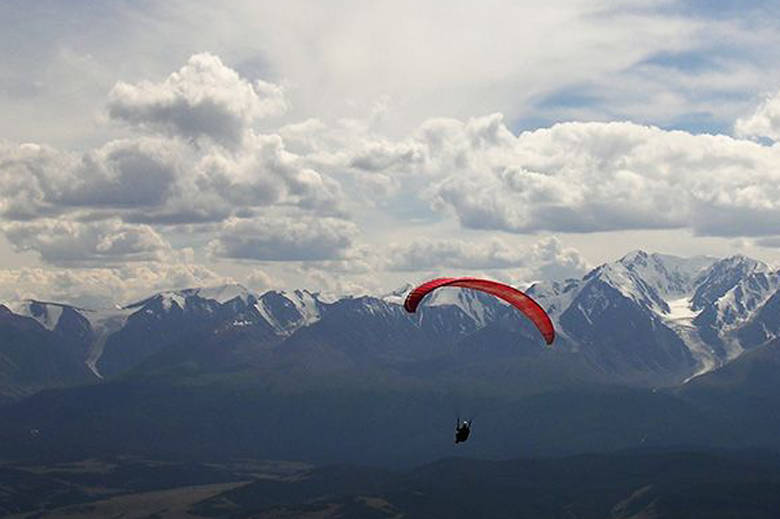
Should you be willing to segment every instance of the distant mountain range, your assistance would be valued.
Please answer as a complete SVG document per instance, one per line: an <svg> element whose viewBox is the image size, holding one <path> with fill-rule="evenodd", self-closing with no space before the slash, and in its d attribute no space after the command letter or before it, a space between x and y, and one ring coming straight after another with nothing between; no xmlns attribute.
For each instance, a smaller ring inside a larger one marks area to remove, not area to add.
<svg viewBox="0 0 780 519"><path fill-rule="evenodd" d="M450 430L456 415L478 414L474 439L463 450L471 455L492 457L564 454L646 446L694 445L780 448L780 421L771 410L780 404L780 274L759 261L740 256L723 259L676 257L635 251L617 261L597 267L581 279L538 283L526 289L551 314L559 337L547 348L537 330L514 309L483 293L445 288L426 299L416 314L408 314L401 305L410 285L384 295L325 300L307 291L253 293L237 285L163 292L122 308L94 310L37 301L0 305L0 391L6 402L0 412L0 457L79 457L127 452L139 455L212 458L239 456L403 465L450 455Z"/></svg>
<svg viewBox="0 0 780 519"><path fill-rule="evenodd" d="M380 297L351 297L325 302L309 291L253 293L238 285L163 292L122 308L94 310L38 301L10 302L0 308L0 395L9 400L43 389L115 377L155 360L155 356L175 346L183 363L206 343L239 342L247 361L264 351L275 350L294 364L293 352L322 358L306 360L313 372L340 369L372 353L374 363L437 361L457 350L487 360L503 352L510 356L523 352L545 357L535 330L521 316L492 297L462 289L445 289L431 295L418 315L407 315L400 306L411 285ZM559 337L553 347L557 360L588 379L648 386L671 386L726 364L745 352L774 339L780 330L780 273L760 262L740 255L720 260L705 257L685 258L635 251L615 262L599 266L582 278L538 283L526 289L551 314ZM316 352L310 346L314 339L321 344ZM335 351L325 351L323 343L329 343ZM184 343L194 345L189 353ZM165 361L172 362L170 350Z"/></svg>

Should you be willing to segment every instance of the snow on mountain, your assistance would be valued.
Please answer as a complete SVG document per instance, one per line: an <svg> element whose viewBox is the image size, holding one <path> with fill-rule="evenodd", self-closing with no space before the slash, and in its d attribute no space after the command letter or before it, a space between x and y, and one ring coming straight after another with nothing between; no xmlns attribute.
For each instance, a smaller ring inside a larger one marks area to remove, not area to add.
<svg viewBox="0 0 780 519"><path fill-rule="evenodd" d="M584 278L587 279L597 278L615 288L628 298L657 313L665 314L669 312L667 300L676 299L691 293L697 276L715 261L713 258L699 257L687 259L658 254L649 254L643 251L633 251L616 262L605 264L595 269Z"/></svg>
<svg viewBox="0 0 780 519"><path fill-rule="evenodd" d="M762 311L780 289L780 272L774 272L764 263L742 256L734 256L717 262L697 280L698 284L692 298L692 308L701 310L693 322L706 342L719 352L722 364L738 357L747 349L757 346L755 330L751 335L751 339L747 341L743 328L754 328L752 321L761 314L761 327L774 327L773 322L766 322L765 317L768 313L776 316L769 321L777 322L779 316L775 313ZM767 340L774 335L766 333Z"/></svg>
<svg viewBox="0 0 780 519"><path fill-rule="evenodd" d="M113 333L120 330L125 324L129 316L138 309L117 306L113 308L96 310L84 310L82 314L89 322L95 334L95 339L91 345L85 362L88 368L99 378L103 378L97 367L97 363L101 356L107 339Z"/></svg>
<svg viewBox="0 0 780 519"><path fill-rule="evenodd" d="M379 296L380 299L386 302L393 304L403 305L405 300L409 293L413 290L414 287L415 286L408 282L394 290L386 294Z"/></svg>
<svg viewBox="0 0 780 519"><path fill-rule="evenodd" d="M740 255L736 255L715 262L708 268L702 272L695 282L696 288L692 298L694 308L702 308L707 305L714 303L742 281L751 276L763 274L769 274L771 269L765 263Z"/></svg>
<svg viewBox="0 0 780 519"><path fill-rule="evenodd" d="M665 324L675 332L684 342L697 362L697 368L685 381L716 368L723 364L716 351L702 337L693 320L700 314L692 308L689 295L680 298L668 301L669 312L663 316Z"/></svg>
<svg viewBox="0 0 780 519"><path fill-rule="evenodd" d="M578 333L595 326L595 316L614 311L619 303L613 299L615 293L635 303L638 310L643 312L651 327L663 326L671 330L687 347L696 364L692 376L711 370L738 356L744 349L733 331L746 324L754 314L780 287L780 275L761 262L740 256L720 260L703 256L688 258L634 251L617 261L604 264L592 270L581 280L556 281L537 283L527 291L549 312L560 336L566 336L576 344L581 338L571 333L561 321L561 316L566 313L569 327L574 326L574 316L579 315L585 322L584 326L577 324ZM606 334L619 333L621 323L617 322L599 333Z"/></svg>
<svg viewBox="0 0 780 519"><path fill-rule="evenodd" d="M728 331L744 323L752 314L761 305L775 292L780 288L780 277L778 273L758 272L740 280L722 296L713 303L717 311L716 325L724 331Z"/></svg>
<svg viewBox="0 0 780 519"><path fill-rule="evenodd" d="M526 292L530 296L540 304L547 311L554 323L569 306L583 284L581 280L569 279L564 281L546 281L533 284Z"/></svg>
<svg viewBox="0 0 780 519"><path fill-rule="evenodd" d="M85 337L94 334L91 340L87 340L84 362L95 376L102 378L96 367L96 363L102 353L102 349L106 339L110 334L121 329L124 325L128 316L137 310L137 308L124 308L118 307L98 310L79 308L64 304L31 300L27 300L5 304L15 314L33 318L48 330L67 335L69 330L62 330L61 319L66 311L82 320L82 324L76 326L87 327L79 332Z"/></svg>
<svg viewBox="0 0 780 519"><path fill-rule="evenodd" d="M647 307L658 314L664 324L670 328L682 339L697 362L697 368L690 378L718 367L740 355L745 348L732 336L731 331L747 322L754 311L780 288L780 275L770 272L770 268L764 263L739 255L719 260L703 257L686 259L669 256L637 252L626 256L619 263L627 264L631 270L639 274L647 285L652 286L663 299L665 306L651 305Z"/></svg>
<svg viewBox="0 0 780 519"><path fill-rule="evenodd" d="M274 329L278 334L289 335L297 329L317 322L320 318L321 307L323 303L318 299L316 295L306 290L296 290L292 292L270 291L265 293L254 303L254 307L259 313Z"/></svg>
<svg viewBox="0 0 780 519"><path fill-rule="evenodd" d="M51 332L55 329L66 305L55 303L42 302L33 300L26 300L5 304L14 314L33 318Z"/></svg>
<svg viewBox="0 0 780 519"><path fill-rule="evenodd" d="M771 295L756 311L752 313L748 321L742 326L735 330L730 334L740 345L746 348L755 348L775 339L780 336L780 304L780 289Z"/></svg>
<svg viewBox="0 0 780 519"><path fill-rule="evenodd" d="M601 290L590 288L596 284L601 283L615 290L624 297L634 302L640 307L660 316L665 316L670 313L669 301L676 301L692 292L694 278L715 259L701 257L687 259L658 254L648 254L643 251L633 251L616 262L600 265L584 276L583 280L550 281L535 283L527 292L542 305L550 315L554 323L558 323L559 318L576 300L581 314L588 320L591 312L587 305L603 306L609 304L605 294L601 294ZM587 286L590 290L587 300L578 297Z"/></svg>
<svg viewBox="0 0 780 519"><path fill-rule="evenodd" d="M164 312L170 312L172 308L176 307L181 310L185 310L188 304L196 304L200 301L212 302L221 305L236 301L241 302L243 306L251 305L257 298L240 284L227 284L215 286L192 288L161 292L143 300L128 305L124 308L136 310L142 308L148 313L155 311L150 308L150 303L158 302ZM204 309L209 310L208 304Z"/></svg>
<svg viewBox="0 0 780 519"><path fill-rule="evenodd" d="M316 322L320 319L320 304L317 298L307 290L296 290L291 294L283 293L292 303L302 318L296 323L296 327L308 326Z"/></svg>
<svg viewBox="0 0 780 519"><path fill-rule="evenodd" d="M683 258L634 250L616 261L598 266L581 279L537 282L525 291L550 313L563 349L585 355L602 370L631 369L668 370L666 379L679 381L714 369L780 333L780 274L761 262L740 255L719 260L708 257ZM300 329L328 318L332 325L381 314L390 326L409 326L409 317L400 307L413 286L408 283L387 294L326 301L317 293L301 290L287 292L271 291L256 296L238 283L162 292L126 307L96 310L74 309L63 304L26 301L7 305L12 312L35 319L50 332L77 334L79 343L89 340L85 363L99 377L101 362L116 372L123 367L125 351L134 361L138 344L153 341L153 337L177 338L178 330L201 327L231 334L230 329L240 327L255 337L277 336L282 341ZM500 322L511 314L503 301L478 291L444 286L425 298L415 325L424 324L430 330L465 335ZM107 350L118 349L101 361L107 341ZM424 319L425 309L438 309ZM125 339L110 338L125 333Z"/></svg>
<svg viewBox="0 0 780 519"><path fill-rule="evenodd" d="M494 319L499 308L506 305L503 301L478 291L454 287L442 287L426 296L421 303L422 307L454 306L460 310L479 327L484 327ZM379 299L391 304L403 305L407 295L413 290L414 285L406 283L400 287L387 294L381 295Z"/></svg>
<svg viewBox="0 0 780 519"><path fill-rule="evenodd" d="M579 294L581 289L584 284L583 280L570 279L563 281L547 281L537 282L527 289L526 293L544 308L552 320L558 338L569 338L566 330L560 323L560 317L571 305L575 297ZM587 312L580 308L583 315L587 318Z"/></svg>
<svg viewBox="0 0 780 519"><path fill-rule="evenodd" d="M653 288L659 296L666 300L689 294L693 288L696 278L716 261L716 259L704 256L698 256L691 258L681 258L675 256L655 253L649 254L643 251L632 251L617 262L643 280L645 284Z"/></svg>
<svg viewBox="0 0 780 519"><path fill-rule="evenodd" d="M635 344L641 362L670 368L680 354L679 348L687 349L688 367L678 368L691 377L709 371L738 356L743 348L730 331L742 325L780 286L780 276L760 262L739 256L718 260L708 257L681 258L669 255L632 251L617 261L598 266L580 280L548 281L535 284L526 291L549 312L559 336L577 352L584 342L590 344L591 355L599 362L598 343L610 344L609 348L622 348L619 353L625 360L632 357L631 345L625 342L632 332L621 327L636 326L650 334ZM337 303L322 301L317 295L302 289L290 292L269 291L256 298L239 284L159 293L162 310L169 311L175 305L183 309L194 301L207 300L223 305L233 300L253 309L279 336L289 336L299 329L323 319L323 311ZM480 329L495 322L505 303L481 292L444 286L426 297L421 308L456 307L467 320L459 323L453 329ZM402 304L413 285L407 284L377 298L367 297L355 299L350 311L372 315ZM233 320L235 326L252 324L244 316ZM616 311L621 317L616 321L611 317ZM670 346L672 337L681 346ZM388 318L395 319L397 314L391 313Z"/></svg>
<svg viewBox="0 0 780 519"><path fill-rule="evenodd" d="M693 295L693 304L695 308L714 307L715 315L712 324L724 330L732 329L744 323L754 311L760 306L776 291L780 288L780 273L772 271L766 264L741 256L736 256L719 261L703 274Z"/></svg>
<svg viewBox="0 0 780 519"><path fill-rule="evenodd" d="M153 313L153 310L149 307L158 301L163 311L168 312L175 306L182 310L185 306L185 297L184 292L192 289L185 289L187 290L162 292L142 300L130 304L123 307L133 312L138 311L142 311L148 314Z"/></svg>
<svg viewBox="0 0 780 519"><path fill-rule="evenodd" d="M483 327L494 319L502 305L507 305L501 300L478 291L453 287L442 287L429 295L422 301L421 305L430 307L445 306L453 306L458 308L467 316L475 322L478 327Z"/></svg>
<svg viewBox="0 0 780 519"><path fill-rule="evenodd" d="M191 292L192 295L197 295L202 298L215 301L221 304L224 304L237 298L244 302L245 304L249 304L249 300L252 295L246 288L239 284L227 284L211 287L193 289Z"/></svg>
<svg viewBox="0 0 780 519"><path fill-rule="evenodd" d="M174 304L180 308L180 309L184 309L186 305L185 301L185 297L180 294L176 293L165 293L161 295L161 300L162 306L165 311L170 311Z"/></svg>
<svg viewBox="0 0 780 519"><path fill-rule="evenodd" d="M729 330L743 325L780 287L780 274L770 272L768 267L760 262L739 256L720 260L705 256L685 258L636 250L627 254L617 261L601 265L579 280L537 282L526 290L550 314L559 336L576 351L583 341L593 342L593 348L597 348L600 341L610 342L609 337L630 336L630 332L621 328L631 323L634 327L641 321L659 336L642 338L643 347L667 349L670 333L682 342L694 364L691 375L707 372L734 358L743 350ZM488 325L495 317L496 299L477 292L453 288L443 288L428 296L423 304L430 307L450 305L459 308L480 327ZM387 302L400 305L412 286L406 285L380 298ZM661 352L658 361L668 362L670 352ZM654 362L652 352L642 351L648 362ZM613 314L620 315L623 322L610 319Z"/></svg>

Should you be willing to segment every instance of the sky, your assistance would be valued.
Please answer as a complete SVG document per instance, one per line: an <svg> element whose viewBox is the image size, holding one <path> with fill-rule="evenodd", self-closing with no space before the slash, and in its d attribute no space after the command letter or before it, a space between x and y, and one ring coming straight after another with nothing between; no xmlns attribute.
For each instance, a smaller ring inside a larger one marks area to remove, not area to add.
<svg viewBox="0 0 780 519"><path fill-rule="evenodd" d="M5 1L0 4L0 241L0 301L35 297L93 307L128 303L157 291L235 282L257 291L304 289L331 295L387 293L400 285L442 275L481 275L522 286L537 280L574 277L636 249L686 256L742 254L780 265L780 70L780 4L746 1L609 1L487 2L233 1L224 5L197 1Z"/></svg>

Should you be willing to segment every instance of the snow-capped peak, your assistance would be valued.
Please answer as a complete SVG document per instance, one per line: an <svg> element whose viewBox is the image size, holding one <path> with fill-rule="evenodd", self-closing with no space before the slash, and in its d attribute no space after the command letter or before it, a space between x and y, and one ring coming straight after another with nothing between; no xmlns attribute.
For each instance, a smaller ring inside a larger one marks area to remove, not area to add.
<svg viewBox="0 0 780 519"><path fill-rule="evenodd" d="M754 270L749 274L742 277L738 280L712 303L716 311L716 317L715 322L718 327L725 331L733 328L745 322L751 316L753 311L766 302L780 287L780 273L760 270Z"/></svg>
<svg viewBox="0 0 780 519"><path fill-rule="evenodd" d="M711 279L727 275L736 274L744 276L755 273L771 271L771 268L764 262L739 254L712 262L709 269L703 272L699 281L702 282L707 279Z"/></svg>
<svg viewBox="0 0 780 519"><path fill-rule="evenodd" d="M650 286L665 300L671 298L678 299L684 295L689 294L693 291L695 279L707 268L717 260L704 256L698 256L691 258L685 258L655 253L649 254L643 251L634 251L621 258L618 263L633 273L637 274L646 284Z"/></svg>
<svg viewBox="0 0 780 519"><path fill-rule="evenodd" d="M646 262L650 256L647 252L637 249L627 253L619 260L621 263L628 264Z"/></svg>
<svg viewBox="0 0 780 519"><path fill-rule="evenodd" d="M667 311L667 306L656 287L658 279L651 279L650 283L644 279L641 272L637 272L631 265L626 265L620 261L613 263L603 264L587 275L585 279L590 283L598 280L614 288L625 297L633 300L641 306L660 312Z"/></svg>
<svg viewBox="0 0 780 519"><path fill-rule="evenodd" d="M242 301L245 305L249 305L255 298L246 288L239 284L227 284L215 286L181 289L161 292L153 296L135 303L126 306L125 308L137 308L142 307L153 301L159 301L164 311L169 312L175 306L181 309L185 309L188 298L196 297L208 301L213 301L221 305L237 299Z"/></svg>
<svg viewBox="0 0 780 519"><path fill-rule="evenodd" d="M226 284L222 285L195 289L193 293L204 299L213 300L221 304L231 301L237 298L241 299L246 304L248 304L251 293L243 286L239 284Z"/></svg>
<svg viewBox="0 0 780 519"><path fill-rule="evenodd" d="M286 335L301 327L316 323L320 318L321 303L317 296L306 290L296 290L292 292L276 291L269 291L260 296L253 306L274 329L278 333Z"/></svg>
<svg viewBox="0 0 780 519"><path fill-rule="evenodd" d="M697 277L695 281L696 289L692 300L694 308L702 308L717 301L738 285L742 281L753 276L763 277L769 275L771 270L767 264L741 255L736 255L721 260L715 261Z"/></svg>
<svg viewBox="0 0 780 519"><path fill-rule="evenodd" d="M31 300L25 300L5 304L15 314L33 318L48 330L53 331L56 327L62 314L64 308L69 305Z"/></svg>
<svg viewBox="0 0 780 519"><path fill-rule="evenodd" d="M302 321L301 325L309 325L320 319L320 306L319 302L315 296L307 290L295 290L292 294L294 297L287 296L294 304L302 317Z"/></svg>
<svg viewBox="0 0 780 519"><path fill-rule="evenodd" d="M544 308L555 323L559 317L569 306L583 284L582 280L568 279L564 281L546 281L535 283L525 292Z"/></svg>
<svg viewBox="0 0 780 519"><path fill-rule="evenodd" d="M641 250L631 252L616 262L603 264L592 271L583 279L587 281L597 279L617 289L622 295L659 314L669 313L668 301L690 296L700 275L716 260L702 256L691 258L683 258L655 253L649 254Z"/></svg>
<svg viewBox="0 0 780 519"><path fill-rule="evenodd" d="M472 319L480 327L485 326L491 317L495 315L496 311L502 305L506 305L503 301L494 297L475 290L444 286L438 289L426 296L421 305L432 307L437 306L451 305L458 307L461 311Z"/></svg>
<svg viewBox="0 0 780 519"><path fill-rule="evenodd" d="M392 304L397 304L402 305L404 302L408 294L413 290L414 286L413 284L407 282L402 285L394 290L386 294L379 296L379 299Z"/></svg>

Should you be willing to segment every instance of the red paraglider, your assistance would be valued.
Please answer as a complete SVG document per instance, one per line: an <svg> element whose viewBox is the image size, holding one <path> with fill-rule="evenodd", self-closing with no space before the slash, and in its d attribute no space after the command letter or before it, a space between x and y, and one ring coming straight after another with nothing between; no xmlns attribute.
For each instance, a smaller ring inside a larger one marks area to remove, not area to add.
<svg viewBox="0 0 780 519"><path fill-rule="evenodd" d="M555 331L551 320L543 308L529 296L511 286L498 282L476 278L463 277L459 278L438 278L422 284L411 291L404 302L404 308L411 313L415 312L422 299L429 293L441 287L450 286L473 289L488 293L506 301L520 311L531 320L543 336L547 344L551 344L555 337Z"/></svg>

